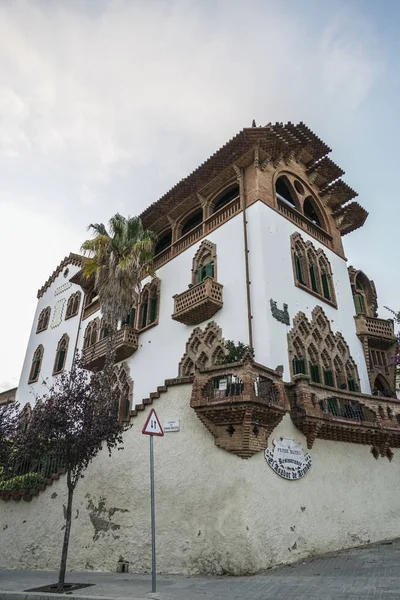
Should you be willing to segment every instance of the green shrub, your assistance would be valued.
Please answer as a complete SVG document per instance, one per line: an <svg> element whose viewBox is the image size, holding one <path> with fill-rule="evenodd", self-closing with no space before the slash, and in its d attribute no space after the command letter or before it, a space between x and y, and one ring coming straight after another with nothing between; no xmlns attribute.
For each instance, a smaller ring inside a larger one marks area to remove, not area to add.
<svg viewBox="0 0 400 600"><path fill-rule="evenodd" d="M35 473L26 473L28 474L13 477L9 479L0 481L0 490L15 491L26 489L32 489L36 488L36 485L45 481L43 475Z"/></svg>
<svg viewBox="0 0 400 600"><path fill-rule="evenodd" d="M240 342L236 345L234 341L228 339L225 343L225 356L216 363L219 364L227 364L242 361L246 353L250 353L254 358L254 349L244 343Z"/></svg>

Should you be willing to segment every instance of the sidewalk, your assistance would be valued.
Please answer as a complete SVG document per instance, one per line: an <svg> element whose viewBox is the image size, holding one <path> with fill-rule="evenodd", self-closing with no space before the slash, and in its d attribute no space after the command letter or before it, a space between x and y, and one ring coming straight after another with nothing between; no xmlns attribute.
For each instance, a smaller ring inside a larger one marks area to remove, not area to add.
<svg viewBox="0 0 400 600"><path fill-rule="evenodd" d="M45 593L25 593L27 589L55 583L58 575L53 572L0 571L0 600L45 600L63 597L80 600L147 600L154 597L163 600L370 600L398 600L400 596L400 540L397 540L332 554L324 557L277 568L260 575L245 577L203 577L157 576L157 595L151 595L151 576L127 574L88 572L80 573L76 572L68 573L67 583L90 583L95 585L77 590L71 594L61 596Z"/></svg>

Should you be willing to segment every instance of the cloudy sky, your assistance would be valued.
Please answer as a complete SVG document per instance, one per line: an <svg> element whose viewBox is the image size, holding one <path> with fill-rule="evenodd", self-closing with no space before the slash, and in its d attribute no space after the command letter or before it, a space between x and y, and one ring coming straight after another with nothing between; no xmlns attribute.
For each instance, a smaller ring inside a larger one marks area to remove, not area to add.
<svg viewBox="0 0 400 600"><path fill-rule="evenodd" d="M78 251L90 221L106 221L113 213L138 214L253 119L260 125L272 121L303 121L333 148L332 158L346 171L345 180L360 193L359 200L370 213L366 226L344 239L349 263L365 270L377 285L381 316L390 317L383 305L400 309L396 237L398 233L399 109L399 39L397 26L400 16L400 4L389 0L354 0L45 0L0 0L0 205L1 295L0 389L17 386L36 303L36 291L68 252Z"/></svg>

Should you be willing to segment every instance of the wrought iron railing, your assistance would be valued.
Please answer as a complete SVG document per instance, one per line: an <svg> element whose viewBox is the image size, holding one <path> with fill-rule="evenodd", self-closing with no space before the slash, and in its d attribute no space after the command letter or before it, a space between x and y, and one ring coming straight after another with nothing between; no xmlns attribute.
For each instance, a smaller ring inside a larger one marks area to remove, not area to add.
<svg viewBox="0 0 400 600"><path fill-rule="evenodd" d="M343 398L332 397L319 400L318 404L322 412L328 413L335 417L356 421L366 421L375 423L377 419L376 413L363 404L357 401L349 400Z"/></svg>
<svg viewBox="0 0 400 600"><path fill-rule="evenodd" d="M65 464L64 455L59 452L51 452L39 460L33 460L28 458L11 461L3 470L0 476L0 491L7 492L28 492L45 485L46 481L56 474L65 471Z"/></svg>

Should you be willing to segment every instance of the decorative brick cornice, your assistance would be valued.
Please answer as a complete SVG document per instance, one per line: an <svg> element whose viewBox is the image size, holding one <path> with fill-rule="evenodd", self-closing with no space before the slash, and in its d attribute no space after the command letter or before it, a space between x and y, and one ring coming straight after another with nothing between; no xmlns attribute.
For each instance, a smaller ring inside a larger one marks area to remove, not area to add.
<svg viewBox="0 0 400 600"><path fill-rule="evenodd" d="M51 285L62 271L69 265L79 266L82 267L85 259L83 256L74 253L70 253L69 256L65 257L51 275L42 287L38 290L37 297L38 298L42 297L44 293Z"/></svg>

